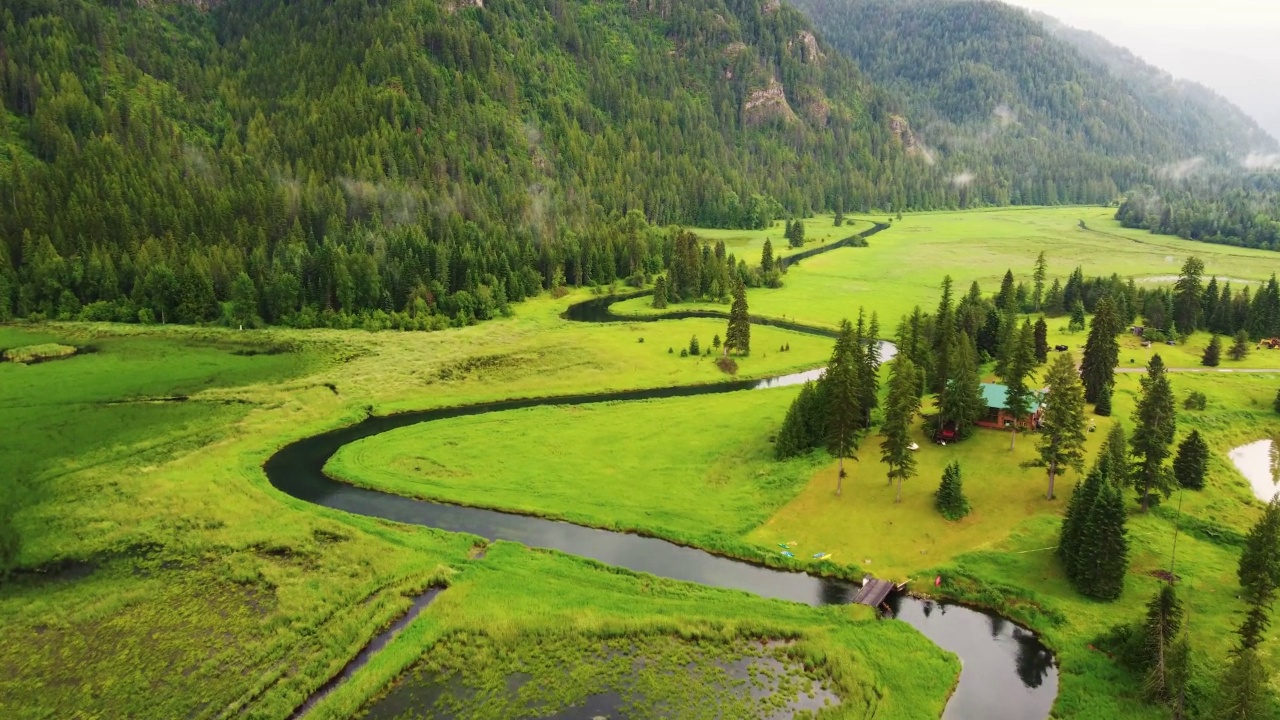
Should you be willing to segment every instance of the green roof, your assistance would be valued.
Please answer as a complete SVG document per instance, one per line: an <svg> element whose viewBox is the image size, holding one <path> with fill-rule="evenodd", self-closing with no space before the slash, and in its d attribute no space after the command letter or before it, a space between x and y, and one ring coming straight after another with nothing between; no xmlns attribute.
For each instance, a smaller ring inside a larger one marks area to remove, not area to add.
<svg viewBox="0 0 1280 720"><path fill-rule="evenodd" d="M981 383L981 390L988 408L1007 409L1007 386L996 383ZM1039 391L1033 391L1031 401L1029 405L1029 412L1034 413L1039 409L1041 397Z"/></svg>

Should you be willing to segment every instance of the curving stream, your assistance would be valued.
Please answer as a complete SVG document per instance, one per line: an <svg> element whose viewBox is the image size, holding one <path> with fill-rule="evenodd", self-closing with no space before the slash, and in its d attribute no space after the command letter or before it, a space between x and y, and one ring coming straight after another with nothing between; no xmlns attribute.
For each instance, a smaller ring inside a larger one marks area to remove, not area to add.
<svg viewBox="0 0 1280 720"><path fill-rule="evenodd" d="M326 462L342 446L380 433L418 423L546 405L571 405L666 398L768 389L801 383L815 378L821 369L774 378L678 387L511 400L367 418L360 423L294 442L277 452L263 466L269 481L280 491L307 502L352 513L562 551L608 564L672 579L747 591L761 596L816 605L850 603L858 588L849 582L760 566L654 538L590 528L541 518L414 499L339 483L323 473ZM994 614L950 604L899 596L889 600L894 617L911 625L941 647L958 655L963 665L960 681L944 712L944 720L1042 720L1048 716L1057 693L1058 677L1054 656L1032 632ZM682 312L636 319L611 316L607 307L622 298L614 297L588 301L569 308L566 318L589 321L647 321L691 316ZM792 329L827 335L829 330L799 326ZM885 343L882 351L887 359L895 348Z"/></svg>

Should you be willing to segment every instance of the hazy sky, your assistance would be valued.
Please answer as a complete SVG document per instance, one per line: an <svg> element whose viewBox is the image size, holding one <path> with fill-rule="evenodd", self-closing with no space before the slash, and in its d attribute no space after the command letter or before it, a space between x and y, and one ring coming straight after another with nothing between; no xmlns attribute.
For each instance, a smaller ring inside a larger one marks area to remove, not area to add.
<svg viewBox="0 0 1280 720"><path fill-rule="evenodd" d="M1150 63L1180 77L1200 82L1222 94L1255 118L1273 136L1280 139L1280 0L1005 0L1013 4L1045 12L1073 26L1095 32L1115 44L1123 46Z"/></svg>

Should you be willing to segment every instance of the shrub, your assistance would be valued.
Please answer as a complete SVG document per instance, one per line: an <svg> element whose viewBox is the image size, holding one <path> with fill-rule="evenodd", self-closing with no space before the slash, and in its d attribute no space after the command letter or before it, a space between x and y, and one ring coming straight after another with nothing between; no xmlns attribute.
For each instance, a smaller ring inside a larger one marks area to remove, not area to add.
<svg viewBox="0 0 1280 720"><path fill-rule="evenodd" d="M734 376L738 370L738 366L736 362L733 358L727 356L723 356L716 359L715 364L721 371Z"/></svg>
<svg viewBox="0 0 1280 720"><path fill-rule="evenodd" d="M688 349L682 349L681 354L680 352L680 357L684 358L689 356L689 354Z"/></svg>
<svg viewBox="0 0 1280 720"><path fill-rule="evenodd" d="M668 350L668 354L673 354L674 352L674 351L672 347L669 347Z"/></svg>
<svg viewBox="0 0 1280 720"><path fill-rule="evenodd" d="M1176 479L1181 486L1188 489L1197 490L1203 489L1209 456L1209 448L1206 442L1195 429L1179 445L1173 465L1173 471Z"/></svg>
<svg viewBox="0 0 1280 720"><path fill-rule="evenodd" d="M643 337L639 337L638 339L638 343L642 344L644 343L644 339Z"/></svg>
<svg viewBox="0 0 1280 720"><path fill-rule="evenodd" d="M1221 342L1218 336L1214 335L1211 339L1202 356L1202 366L1215 367L1220 364L1221 348Z"/></svg>
<svg viewBox="0 0 1280 720"><path fill-rule="evenodd" d="M721 347L721 341L720 337L717 333L713 338L712 347L718 349Z"/></svg>
<svg viewBox="0 0 1280 720"><path fill-rule="evenodd" d="M1192 410L1204 410L1207 405L1207 398L1204 393L1197 391L1191 391L1184 401L1183 405L1185 409Z"/></svg>

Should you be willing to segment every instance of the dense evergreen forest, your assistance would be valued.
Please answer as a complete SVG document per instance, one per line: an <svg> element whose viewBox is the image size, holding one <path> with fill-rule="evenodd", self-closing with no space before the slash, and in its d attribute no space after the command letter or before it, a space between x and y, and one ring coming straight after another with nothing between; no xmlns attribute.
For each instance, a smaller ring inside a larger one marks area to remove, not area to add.
<svg viewBox="0 0 1280 720"><path fill-rule="evenodd" d="M1276 144L1251 119L1209 91L1189 83L1179 83L1098 37L1045 23L1020 9L993 2L955 2L951 0L794 0L835 47L853 57L868 76L900 97L914 123L917 152L937 158L957 179L972 182L972 203L1001 204L1107 203L1124 190L1153 176L1152 168L1197 155L1216 157L1235 164L1249 153L1271 150Z"/></svg>
<svg viewBox="0 0 1280 720"><path fill-rule="evenodd" d="M1147 229L1152 232L1208 242L1280 251L1280 172L1241 175L1212 175L1137 187L1129 192L1118 210L1117 219L1126 227Z"/></svg>
<svg viewBox="0 0 1280 720"><path fill-rule="evenodd" d="M940 174L908 156L891 120L897 114L848 61L820 46L802 15L783 5L746 0L591 2L571 0L433 0L258 2L231 0L208 10L190 5L76 0L12 0L0 8L0 148L0 315L159 321L434 327L492 317L512 302L558 284L604 284L664 268L678 233L652 229L677 223L746 228L824 208L936 207L958 202L959 194Z"/></svg>

